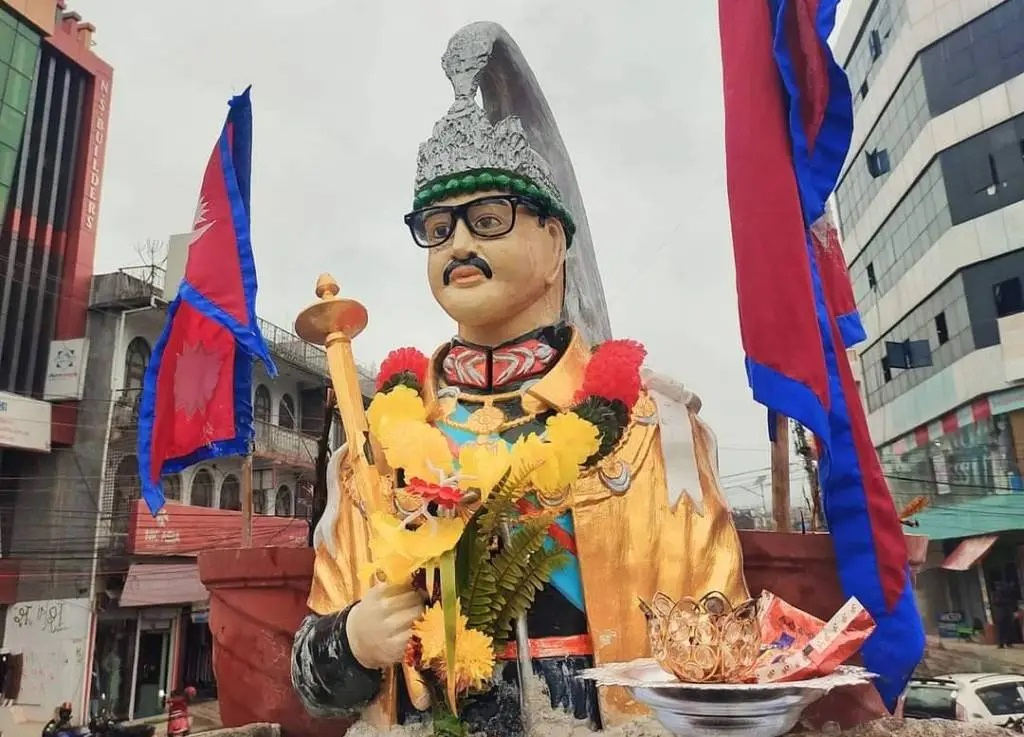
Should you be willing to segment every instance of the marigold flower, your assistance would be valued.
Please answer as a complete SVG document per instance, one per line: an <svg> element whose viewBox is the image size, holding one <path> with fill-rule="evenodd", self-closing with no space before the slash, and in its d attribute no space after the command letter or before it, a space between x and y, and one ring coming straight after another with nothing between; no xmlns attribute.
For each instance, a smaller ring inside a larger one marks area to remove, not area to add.
<svg viewBox="0 0 1024 737"><path fill-rule="evenodd" d="M598 429L593 424L573 413L556 414L548 419L546 425L546 438L556 449L559 456L568 456L570 461L580 466L600 448L600 438Z"/></svg>
<svg viewBox="0 0 1024 737"><path fill-rule="evenodd" d="M429 358L416 348L404 347L391 351L381 364L376 381L376 387L377 391L400 374L406 373L410 375L421 388L424 384L429 362Z"/></svg>
<svg viewBox="0 0 1024 737"><path fill-rule="evenodd" d="M401 520L383 512L374 512L370 518L371 534L369 544L372 563L362 573L372 574L381 573L387 582L396 583L410 581L414 573L456 546L465 528L465 522L458 518L431 518L414 530L407 529Z"/></svg>
<svg viewBox="0 0 1024 737"><path fill-rule="evenodd" d="M377 393L372 400L367 411L367 418L370 431L379 438L384 430L385 425L392 422L411 421L426 422L426 409L423 401L417 392L406 386L400 385L385 393Z"/></svg>
<svg viewBox="0 0 1024 737"><path fill-rule="evenodd" d="M529 479L530 483L541 495L554 496L578 478L579 468L575 465L561 463L554 445L543 441L536 434L532 433L518 439L512 448L513 468L516 474L531 468Z"/></svg>
<svg viewBox="0 0 1024 737"><path fill-rule="evenodd" d="M387 420L384 425L378 438L388 464L393 469L403 469L407 478L419 478L435 483L441 482L446 475L452 472L454 458L447 439L440 430L424 422L411 420L395 421Z"/></svg>
<svg viewBox="0 0 1024 737"><path fill-rule="evenodd" d="M496 442L485 442L467 443L460 448L459 456L458 487L464 490L476 489L480 492L481 501L485 501L510 468L512 457L508 446L502 441Z"/></svg>
<svg viewBox="0 0 1024 737"><path fill-rule="evenodd" d="M481 690L494 674L494 647L492 638L482 632L468 627L468 620L460 611L456 626L456 657L455 672L458 691ZM414 637L419 640L419 654L422 665L431 667L443 681L446 677L446 655L443 605L437 603L426 610L422 616L412 627Z"/></svg>

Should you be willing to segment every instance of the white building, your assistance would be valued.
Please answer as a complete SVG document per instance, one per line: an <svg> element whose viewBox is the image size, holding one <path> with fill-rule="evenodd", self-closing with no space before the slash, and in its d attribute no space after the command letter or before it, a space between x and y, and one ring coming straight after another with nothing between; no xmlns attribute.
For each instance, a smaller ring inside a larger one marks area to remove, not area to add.
<svg viewBox="0 0 1024 737"><path fill-rule="evenodd" d="M926 616L933 626L938 611L959 610L968 621L989 616L984 597L998 580L1020 589L1017 530L1024 529L1021 465L1024 436L1024 178L1024 0L848 0L848 14L834 42L835 54L846 70L855 94L855 125L852 146L836 191L837 209L855 294L869 338L858 350L871 432L898 503L922 493L930 496L933 509L919 516L922 532L935 540L939 562L963 539L1003 533L999 544L992 537L985 566L949 576L922 576L922 586L934 588Z"/></svg>
<svg viewBox="0 0 1024 737"><path fill-rule="evenodd" d="M78 364L84 373L80 421L74 447L49 456L20 482L15 519L30 521L16 526L10 550L20 566L16 601L7 608L3 648L24 659L18 703L31 722L46 721L56 704L71 700L77 714L88 714L104 702L121 718L142 718L162 713L167 692L187 684L212 697L216 688L211 662L212 642L206 615L208 594L198 578L196 555L203 549L241 546L241 457L220 458L163 478L168 514L155 521L141 500L137 453L139 407L146 365L167 318L163 269L142 266L94 276L89 307L86 359ZM307 546L310 535L311 495L318 441L325 425L326 359L322 349L305 343L289 331L260 319L260 325L280 374L271 381L260 364L255 367L252 398L255 416L253 545L259 546ZM343 431L334 423L331 447L339 445ZM372 378L366 374L364 391L372 392Z"/></svg>

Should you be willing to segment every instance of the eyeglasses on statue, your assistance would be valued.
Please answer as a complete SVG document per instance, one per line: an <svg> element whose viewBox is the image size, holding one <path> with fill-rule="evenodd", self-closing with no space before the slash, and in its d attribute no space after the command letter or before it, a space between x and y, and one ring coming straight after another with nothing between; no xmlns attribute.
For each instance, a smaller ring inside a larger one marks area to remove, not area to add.
<svg viewBox="0 0 1024 737"><path fill-rule="evenodd" d="M463 221L472 234L481 238L497 238L508 234L515 228L518 206L525 207L541 218L549 216L544 207L530 198L513 195L490 195L453 206L430 206L409 213L403 217L415 243L422 248L434 248L443 245L451 239L459 220Z"/></svg>

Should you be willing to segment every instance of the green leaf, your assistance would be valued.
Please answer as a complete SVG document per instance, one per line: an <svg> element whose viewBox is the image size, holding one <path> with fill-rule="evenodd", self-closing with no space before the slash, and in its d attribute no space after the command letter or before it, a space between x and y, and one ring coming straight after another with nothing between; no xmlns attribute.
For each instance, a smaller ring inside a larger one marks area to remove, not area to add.
<svg viewBox="0 0 1024 737"><path fill-rule="evenodd" d="M496 640L505 641L511 636L513 625L518 618L526 615L532 606L537 593L549 582L553 573L568 563L570 555L561 549L544 548L534 553L525 566L521 568L521 576L515 583L513 588L496 602L500 605L493 617L493 622L490 633Z"/></svg>
<svg viewBox="0 0 1024 737"><path fill-rule="evenodd" d="M480 530L490 539L497 535L503 525L518 515L516 502L524 493L534 468L521 468L515 472L510 468L495 487L480 513Z"/></svg>
<svg viewBox="0 0 1024 737"><path fill-rule="evenodd" d="M432 716L432 729L434 737L468 737L469 733L468 725L446 709L437 709Z"/></svg>
<svg viewBox="0 0 1024 737"><path fill-rule="evenodd" d="M465 606L466 602L465 592L467 591L470 581L475 572L475 568L479 561L475 554L478 547L477 536L479 529L479 512L468 521L465 529L456 546L455 552L456 566L456 578L458 590Z"/></svg>
<svg viewBox="0 0 1024 737"><path fill-rule="evenodd" d="M457 560L466 566L467 576L462 585L461 592L463 614L467 617L469 628L481 629L488 622L491 610L490 603L496 589L493 567L490 562L491 553L490 548L491 538L483 533L477 516L475 516L464 534L457 552Z"/></svg>
<svg viewBox="0 0 1024 737"><path fill-rule="evenodd" d="M494 591L488 598L489 616L478 616L479 628L493 637L502 638L508 635L511 621L526 613L537 592L549 579L555 569L566 562L564 556L558 558L559 548L544 550L548 529L557 517L557 512L548 512L524 520L512 534L508 543L492 562Z"/></svg>
<svg viewBox="0 0 1024 737"><path fill-rule="evenodd" d="M444 622L446 653L446 680L448 704L453 714L457 713L456 700L456 638L458 622L459 608L457 593L455 566L455 551L448 551L442 555L440 568L442 593L441 598Z"/></svg>

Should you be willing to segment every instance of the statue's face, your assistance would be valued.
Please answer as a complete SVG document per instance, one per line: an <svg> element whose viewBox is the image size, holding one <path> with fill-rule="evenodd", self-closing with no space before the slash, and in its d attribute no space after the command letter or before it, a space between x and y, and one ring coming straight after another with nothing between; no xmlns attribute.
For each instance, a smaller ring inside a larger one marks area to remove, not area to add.
<svg viewBox="0 0 1024 737"><path fill-rule="evenodd" d="M438 211L437 215L423 217L423 225L426 236L442 242L428 250L428 279L433 296L449 316L462 326L478 327L498 325L524 313L541 300L549 299L556 284L559 301L565 260L565 236L561 223L554 217L541 218L527 205L520 203L515 209L514 227L505 234L488 236L487 233L502 233L508 228L511 209L508 194L495 191L456 196L437 203L442 208L474 203L463 215L474 224L475 234L461 217L454 220L454 232L450 231L452 219L448 211Z"/></svg>

